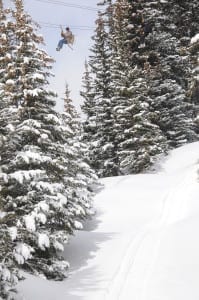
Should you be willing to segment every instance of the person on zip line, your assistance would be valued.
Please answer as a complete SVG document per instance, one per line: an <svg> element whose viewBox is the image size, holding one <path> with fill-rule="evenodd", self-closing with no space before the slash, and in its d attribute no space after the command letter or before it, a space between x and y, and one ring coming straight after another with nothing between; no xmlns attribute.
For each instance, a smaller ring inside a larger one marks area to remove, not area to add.
<svg viewBox="0 0 199 300"><path fill-rule="evenodd" d="M63 31L62 27L61 30L61 37L62 35L63 39L61 39L58 43L56 50L59 51L60 51L61 48L62 50L63 45L66 44L70 47L70 44L73 44L74 40L74 36L72 32L69 27L66 27L66 31Z"/></svg>

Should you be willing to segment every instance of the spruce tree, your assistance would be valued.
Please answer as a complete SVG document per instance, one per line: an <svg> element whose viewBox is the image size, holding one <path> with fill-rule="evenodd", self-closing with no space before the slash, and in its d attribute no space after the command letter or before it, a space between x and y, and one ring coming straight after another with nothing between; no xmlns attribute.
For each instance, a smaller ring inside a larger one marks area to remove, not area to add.
<svg viewBox="0 0 199 300"><path fill-rule="evenodd" d="M93 106L92 112L96 115L92 117L90 125L92 127L93 133L89 145L89 149L91 160L90 159L91 165L96 171L99 176L105 176L116 175L113 154L114 148L111 130L113 123L111 103L110 98L111 100L112 91L110 79L110 53L107 41L108 37L108 33L105 26L105 18L102 13L99 13L96 23L96 32L93 38L94 44L91 50L91 54L89 57L89 65L91 70L93 94ZM85 102L84 107L84 111L88 110ZM85 122L89 123L89 118Z"/></svg>
<svg viewBox="0 0 199 300"><path fill-rule="evenodd" d="M120 106L114 108L116 114L115 118L116 122L115 125L117 134L116 137L118 143L117 148L118 162L120 174L128 174L144 172L151 167L161 153L167 152L167 142L158 126L151 123L152 116L149 110L149 104L151 100L143 88L145 81L140 77L140 72L133 71L131 82L132 86L126 87L119 93Z"/></svg>
<svg viewBox="0 0 199 300"><path fill-rule="evenodd" d="M91 156L97 162L93 164L101 176L116 175L120 173L139 172L149 167L157 155L168 150L168 147L176 147L197 139L197 130L193 120L197 106L188 98L191 75L190 68L190 61L195 61L188 53L187 46L192 35L196 33L198 16L196 12L198 7L197 0L191 3L175 1L147 1L138 0L132 1L118 0L113 3L109 0L105 0L98 3L105 9L100 14L100 18L97 24L98 34L102 28L107 35L98 35L99 39L94 46L95 55L91 56L91 65L95 66L95 59L103 48L101 40L105 42L110 64L109 71L108 85L109 89L108 97L104 98L103 89L96 79L100 78L102 57L98 56L96 67L91 67L93 86L93 91L97 88L94 97L94 105L96 113L95 128L96 133L91 138L93 145ZM185 19L184 25L177 16L180 10ZM189 30L188 24L193 20ZM107 130L111 126L113 130Z"/></svg>
<svg viewBox="0 0 199 300"><path fill-rule="evenodd" d="M148 95L151 100L149 108L153 117L152 122L159 127L168 141L169 147L175 147L187 142L192 141L196 138L193 128L193 123L191 119L192 107L188 102L186 98L186 80L183 79L183 74L187 72L183 68L183 59L180 53L180 46L178 37L174 33L173 21L169 17L169 13L165 17L164 5L167 5L168 1L157 2L151 1L132 1L131 34L132 60L134 64L143 69L147 83Z"/></svg>
<svg viewBox="0 0 199 300"><path fill-rule="evenodd" d="M114 125L115 135L115 141L117 152L118 171L123 174L137 173L148 169L154 161L156 156L164 151L166 141L158 127L151 122L151 114L149 110L149 104L151 100L147 94L145 74L143 70L140 66L135 64L132 69L132 60L130 38L131 25L129 28L129 22L131 7L128 1L124 0L119 0L115 2L113 14L113 27L111 40L112 40L112 58L113 63L111 67L112 72L112 81L114 88L114 95L112 99L112 103L115 121Z"/></svg>
<svg viewBox="0 0 199 300"><path fill-rule="evenodd" d="M67 135L62 135L66 130L59 114L55 112L55 94L48 89L48 80L53 60L39 47L43 40L37 33L30 16L25 13L22 0L15 0L15 9L13 15L16 21L15 32L15 38L12 51L11 70L15 73L16 90L13 104L17 112L12 127L4 143L7 151L1 151L0 169L1 187L0 193L1 209L1 225L10 235L11 244L9 256L16 268L22 268L37 274L42 274L47 278L62 279L69 264L60 256L64 244L75 230L80 228L79 220L85 217L88 213L91 193L87 189L86 183L84 183L84 194L80 195L80 182L78 169L75 174L78 178L70 180L68 170L71 165L70 156L71 149L67 152ZM87 172L83 162L81 168ZM7 51L1 53L7 56ZM78 185L79 190L75 190Z"/></svg>
<svg viewBox="0 0 199 300"><path fill-rule="evenodd" d="M80 93L83 98L84 98L84 102L81 108L83 112L87 117L88 118L93 118L91 117L95 116L95 112L94 93L94 89L92 85L92 81L91 72L87 61L85 61L85 71L83 75L82 82L82 89Z"/></svg>
<svg viewBox="0 0 199 300"><path fill-rule="evenodd" d="M199 134L199 70L198 66L199 64L198 60L199 54L199 35L197 32L197 34L193 36L188 47L188 50L190 54L191 58L192 66L193 66L191 79L189 85L189 89L187 95L189 100L194 106L193 117L195 128L196 133Z"/></svg>
<svg viewBox="0 0 199 300"><path fill-rule="evenodd" d="M97 186L97 177L94 172L90 167L87 162L87 149L84 142L82 140L82 132L81 127L80 118L76 110L70 97L70 92L66 83L65 95L64 100L64 112L62 115L62 120L66 130L64 134L66 138L65 151L68 156L67 171L67 175L66 177L68 181L67 185L73 187L73 192L71 195L71 203L77 206L76 210L80 212L80 219L90 215L92 211L92 202L91 200L94 192L93 190L94 186Z"/></svg>
<svg viewBox="0 0 199 300"><path fill-rule="evenodd" d="M90 164L94 167L95 163L95 159L92 155L92 143L93 135L96 134L97 130L96 125L96 110L97 108L95 102L95 88L93 85L93 79L91 75L91 71L89 67L89 65L86 60L85 65L85 71L83 75L82 82L82 89L80 93L83 99L84 99L83 103L81 107L83 114L82 118L83 118L82 124L83 128L83 139L85 142L87 146L87 159Z"/></svg>
<svg viewBox="0 0 199 300"><path fill-rule="evenodd" d="M102 83L100 68L102 60L102 56L98 56L97 64L97 68L91 68L93 75L93 86L98 88L98 97L95 102L96 112L96 134L91 137L95 148L91 155L96 161L95 168L101 176L110 176L142 171L150 166L154 160L154 157L167 149L166 140L158 126L152 122L156 113L150 111L149 106L152 100L148 93L146 75L144 65L145 55L136 60L135 55L130 52L132 45L129 39L132 37L131 26L129 27L128 21L130 17L130 6L128 0L118 0L113 5L112 1L104 1L99 3L105 7L104 12L100 12L100 18L97 23L97 30L103 29L107 26L105 32L109 35L101 35L99 40L105 42L97 48L94 44L96 56L102 53L102 45L106 45L106 51L109 55L109 74L108 89L106 84L100 87L96 79L99 78ZM139 35L142 22L142 18L138 19L137 27L133 26L135 33ZM95 65L95 60L91 61L91 65ZM103 86L107 88L103 94ZM109 91L108 96L107 100L107 91Z"/></svg>
<svg viewBox="0 0 199 300"><path fill-rule="evenodd" d="M10 18L11 13L11 9L4 9L2 0L0 0L0 71L0 175L2 172L1 166L3 157L8 156L9 154L9 148L5 146L13 129L12 123L14 119L13 117L17 112L17 110L13 103L12 91L15 84L15 79L10 67L12 60L13 35L15 26ZM2 196L0 194L0 238L1 242L0 251L0 299L9 299L14 285L20 277L19 273L18 273L13 251L15 244L14 240L15 234L15 229L11 225L12 221L14 218L14 213L8 215L4 210L4 205ZM2 180L0 180L0 192L2 188Z"/></svg>
<svg viewBox="0 0 199 300"><path fill-rule="evenodd" d="M16 106L14 100L14 95L16 90L15 88L17 85L15 70L12 65L14 57L13 52L13 47L15 36L14 37L15 26L14 22L11 18L12 9L4 9L2 0L0 2L0 23L1 21L0 28L1 33L0 40L0 95L1 99L0 106L1 111L0 128L1 133L8 131L9 127L11 128L11 124L13 120L13 116L16 112ZM6 125L10 124L10 126Z"/></svg>
<svg viewBox="0 0 199 300"><path fill-rule="evenodd" d="M173 148L184 143L194 141L197 137L194 131L192 115L195 110L193 103L190 103L187 97L187 92L191 76L191 58L185 50L186 46L189 42L193 32L196 32L198 17L196 13L198 6L197 1L190 2L186 1L181 2L177 1L161 2L162 17L159 28L163 32L158 34L157 33L158 42L156 44L160 54L161 64L161 76L166 77L166 84L161 85L163 88L169 95L168 99L164 96L165 99L161 105L165 107L165 101L167 104L167 109L162 112L162 120L165 120L166 114L170 116L170 121L165 121L166 125L161 122L161 126L166 133L169 140L169 143ZM168 91L165 90L165 86L168 86Z"/></svg>

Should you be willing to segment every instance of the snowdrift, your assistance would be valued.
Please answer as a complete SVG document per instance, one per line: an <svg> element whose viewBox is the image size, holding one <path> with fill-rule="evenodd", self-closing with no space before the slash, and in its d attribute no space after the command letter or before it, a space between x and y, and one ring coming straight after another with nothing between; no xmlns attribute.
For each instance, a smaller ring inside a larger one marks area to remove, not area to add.
<svg viewBox="0 0 199 300"><path fill-rule="evenodd" d="M26 274L27 279L18 285L19 294L18 299L36 300L119 300L185 300L189 299L194 300L199 300L199 287L198 283L199 273L199 237L198 233L199 223L199 186L198 182L199 156L199 143L193 143L174 150L161 164L160 169L155 173L134 175L103 179L104 188L96 197L94 203L96 214L92 220L86 222L83 230L77 233L66 246L64 254L71 266L67 279L62 282L52 282Z"/></svg>

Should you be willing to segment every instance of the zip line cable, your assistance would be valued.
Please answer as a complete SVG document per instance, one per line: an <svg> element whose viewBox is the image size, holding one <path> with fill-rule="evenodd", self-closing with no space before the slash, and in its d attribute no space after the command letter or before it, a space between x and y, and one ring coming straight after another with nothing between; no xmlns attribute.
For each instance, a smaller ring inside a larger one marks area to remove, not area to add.
<svg viewBox="0 0 199 300"><path fill-rule="evenodd" d="M42 27L53 28L60 28L60 25L63 27L67 26L66 25L60 24L51 23L47 22L38 21L38 22ZM94 27L83 25L70 25L71 30L72 29L87 30L93 30L94 28Z"/></svg>
<svg viewBox="0 0 199 300"><path fill-rule="evenodd" d="M89 31L93 30L91 29L86 29L78 28L74 28L70 27L71 29L76 30ZM58 27L53 27L45 25L44 25L41 27L53 29L58 29Z"/></svg>
<svg viewBox="0 0 199 300"><path fill-rule="evenodd" d="M97 12L99 10L96 8L92 7L83 5L67 3L62 1L56 0L33 0L35 1L44 3L49 4L59 5L67 7L82 9L87 10L93 11ZM38 24L42 25L40 26L42 27L54 29L60 28L60 26L61 24L57 24L46 22L38 21ZM94 27L88 26L78 25L80 26L70 26L71 29L78 30L94 30ZM63 27L66 26L62 24Z"/></svg>
<svg viewBox="0 0 199 300"><path fill-rule="evenodd" d="M33 0L36 1L46 3L58 5L69 7L83 9L85 10L96 11L97 13L98 9L93 7L80 5L76 4L73 4L60 1L56 0Z"/></svg>
<svg viewBox="0 0 199 300"><path fill-rule="evenodd" d="M38 21L38 25L39 24L43 27L55 29L60 28L60 25L63 27L67 26L66 25L60 24L51 23L47 22ZM76 29L79 30L93 30L96 28L89 26L84 25L74 26L76 25L72 26L71 24L70 28L76 30Z"/></svg>

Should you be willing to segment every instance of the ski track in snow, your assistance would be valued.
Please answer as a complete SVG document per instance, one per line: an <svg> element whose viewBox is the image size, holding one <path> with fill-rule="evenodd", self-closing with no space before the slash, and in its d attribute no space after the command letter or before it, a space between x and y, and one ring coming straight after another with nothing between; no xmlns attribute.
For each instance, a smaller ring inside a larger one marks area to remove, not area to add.
<svg viewBox="0 0 199 300"><path fill-rule="evenodd" d="M158 220L155 220L146 225L136 236L131 237L125 252L121 263L118 267L116 271L105 290L104 296L103 300L147 300L147 283L153 272L154 265L157 257L161 239L168 225L183 218L184 207L187 193L187 187L193 180L193 176L196 176L197 165L192 170L183 176L180 174L175 181L172 188L165 191L164 201L162 212ZM163 176L170 176L167 173ZM119 181L116 183L120 183L120 179Z"/></svg>
<svg viewBox="0 0 199 300"><path fill-rule="evenodd" d="M98 213L94 227L89 227L75 238L68 250L72 260L74 269L67 281L51 284L32 277L21 283L20 290L28 297L18 299L37 300L47 299L52 300L91 300L95 299L102 300L132 300L191 299L198 300L199 293L198 288L198 270L199 262L198 257L199 241L197 232L199 211L198 198L198 183L197 179L199 142L172 151L171 155L164 161L159 172L151 174L143 174L105 178L101 180L105 187L96 195L96 209ZM34 295L34 286L37 286L37 296ZM80 248L73 256L74 247ZM81 262L80 268L76 262ZM187 233L183 229L187 227ZM187 248L186 242L190 243Z"/></svg>

